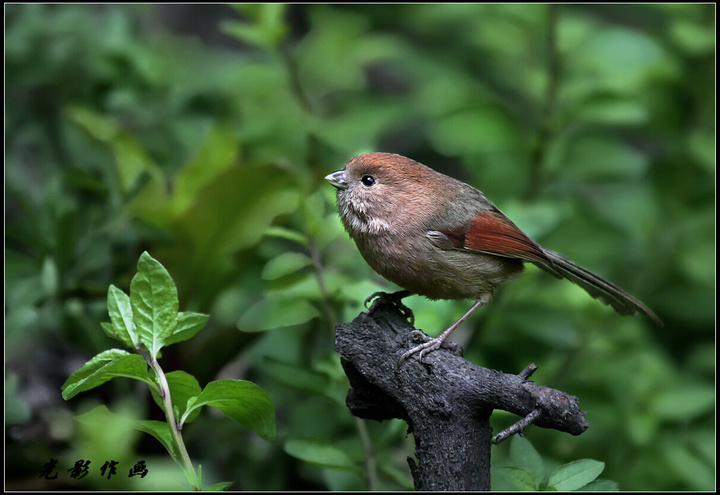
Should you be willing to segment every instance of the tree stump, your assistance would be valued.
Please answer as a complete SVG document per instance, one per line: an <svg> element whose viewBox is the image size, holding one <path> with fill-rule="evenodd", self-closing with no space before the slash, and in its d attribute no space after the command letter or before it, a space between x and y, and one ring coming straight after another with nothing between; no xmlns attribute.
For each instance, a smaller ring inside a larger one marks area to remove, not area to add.
<svg viewBox="0 0 720 495"><path fill-rule="evenodd" d="M376 308L371 315L362 312L353 322L336 326L335 346L351 385L346 402L353 415L361 418L380 420L398 418L406 421L415 439L417 461L408 459L416 490L490 490L490 450L493 439L489 419L493 409L501 409L522 416L522 420L495 437L496 444L531 424L577 435L588 429L585 413L579 409L577 397L527 381L535 368L532 364L517 376L479 367L446 349L438 350L425 355L420 362L415 355L400 362L399 357L414 344L410 335L414 329L394 304L385 304Z"/></svg>

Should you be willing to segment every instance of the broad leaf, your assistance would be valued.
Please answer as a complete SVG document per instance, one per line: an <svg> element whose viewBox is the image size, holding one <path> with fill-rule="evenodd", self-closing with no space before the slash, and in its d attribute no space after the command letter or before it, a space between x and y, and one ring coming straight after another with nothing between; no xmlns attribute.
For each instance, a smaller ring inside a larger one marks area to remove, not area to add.
<svg viewBox="0 0 720 495"><path fill-rule="evenodd" d="M166 340L175 330L177 323L179 303L176 286L166 269L146 252L142 252L138 264L138 272L131 281L130 296L133 312L133 320L142 343L146 345L152 357L157 357L157 353L164 345Z"/></svg>
<svg viewBox="0 0 720 495"><path fill-rule="evenodd" d="M504 474L515 489L522 491L534 491L538 490L539 480L536 480L531 473L522 468L509 466L507 467L500 467L499 470Z"/></svg>
<svg viewBox="0 0 720 495"><path fill-rule="evenodd" d="M200 394L202 390L196 379L191 375L183 371L175 371L166 373L166 379L170 390L170 394L173 406L179 412L175 415L179 420L185 413L189 399L195 397ZM153 398L160 407L164 407L162 400L155 389L151 389ZM190 413L184 423L194 420L199 415L200 411L199 409Z"/></svg>
<svg viewBox="0 0 720 495"><path fill-rule="evenodd" d="M165 346L190 339L198 333L205 325L209 319L209 315L191 312L179 312L177 318L177 325L174 331L165 341Z"/></svg>
<svg viewBox="0 0 720 495"><path fill-rule="evenodd" d="M607 480L597 479L581 488L581 491L600 491L604 492L613 491L619 491L618 483L611 480Z"/></svg>
<svg viewBox="0 0 720 495"><path fill-rule="evenodd" d="M270 442L274 441L276 433L275 418L275 413L273 405L266 393L257 385L249 381L227 379L210 382L205 388L189 405L185 415L205 405L217 408L243 426L253 431L262 438Z"/></svg>
<svg viewBox="0 0 720 495"><path fill-rule="evenodd" d="M136 379L152 385L153 381L148 377L147 364L141 356L117 349L110 349L97 355L70 376L62 386L62 396L66 401L81 392L94 388L116 377L124 377Z"/></svg>
<svg viewBox="0 0 720 495"><path fill-rule="evenodd" d="M138 337L133 320L133 312L129 296L113 285L110 285L108 292L107 301L108 311L112 324L112 328L115 338L125 343L127 347L135 349L139 342Z"/></svg>
<svg viewBox="0 0 720 495"><path fill-rule="evenodd" d="M284 448L286 453L303 461L317 466L344 470L357 471L361 471L356 463L341 449L332 445L325 441L314 439L308 439L297 438L286 441Z"/></svg>
<svg viewBox="0 0 720 495"><path fill-rule="evenodd" d="M522 437L514 436L511 442L510 449L510 455L516 467L523 469L532 475L537 484L545 480L545 470L542 459L529 441Z"/></svg>
<svg viewBox="0 0 720 495"><path fill-rule="evenodd" d="M319 317L320 313L315 306L305 299L269 296L250 307L239 320L237 325L240 330L246 332L252 332L268 330L281 327L297 325L307 322L314 318Z"/></svg>
<svg viewBox="0 0 720 495"><path fill-rule="evenodd" d="M203 491L224 491L231 487L235 482L219 482L214 484L213 484L203 488Z"/></svg>
<svg viewBox="0 0 720 495"><path fill-rule="evenodd" d="M179 460L179 456L175 448L169 428L168 423L160 421L146 420L136 421L135 428L149 434L158 440L166 449L177 462Z"/></svg>
<svg viewBox="0 0 720 495"><path fill-rule="evenodd" d="M558 491L571 491L578 490L596 479L604 470L605 464L599 461L588 459L583 459L566 464L559 467L551 474L548 483L548 488Z"/></svg>

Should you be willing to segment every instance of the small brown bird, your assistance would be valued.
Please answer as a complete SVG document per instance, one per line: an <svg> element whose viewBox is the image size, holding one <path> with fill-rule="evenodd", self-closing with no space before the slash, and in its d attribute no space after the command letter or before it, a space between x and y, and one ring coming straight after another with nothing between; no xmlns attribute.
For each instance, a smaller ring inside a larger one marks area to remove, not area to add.
<svg viewBox="0 0 720 495"><path fill-rule="evenodd" d="M403 354L401 360L420 351L419 357L440 347L451 333L477 309L489 302L498 285L519 275L523 268L523 262L530 262L559 278L566 278L580 286L592 296L611 306L621 315L644 313L660 327L664 324L648 307L613 284L579 266L561 254L545 249L530 239L480 191L460 181L439 173L420 163L400 155L385 153L367 153L354 157L345 164L344 168L325 177L337 190L337 204L342 222L367 263L385 278L407 290L384 296L401 305L400 300L414 293L433 299L472 299L476 301L465 315L435 338L426 337L426 341Z"/></svg>

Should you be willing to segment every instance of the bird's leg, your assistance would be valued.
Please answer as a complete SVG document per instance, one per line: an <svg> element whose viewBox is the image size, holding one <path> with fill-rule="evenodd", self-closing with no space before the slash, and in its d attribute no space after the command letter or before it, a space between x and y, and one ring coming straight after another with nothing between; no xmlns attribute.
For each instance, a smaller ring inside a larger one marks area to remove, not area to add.
<svg viewBox="0 0 720 495"><path fill-rule="evenodd" d="M426 342L415 347L406 352L400 357L400 362L412 355L419 352L419 359L422 360L423 354L436 350L445 344L447 337L475 311L482 306L488 303L490 299L490 294L483 294L464 315L446 330L436 337L434 338L429 338ZM452 345L446 345L444 346L452 348Z"/></svg>
<svg viewBox="0 0 720 495"><path fill-rule="evenodd" d="M365 300L365 306L368 307L368 304L373 301L368 310L368 315L371 316L376 309L385 304L391 304L396 306L403 315L410 323L410 325L414 325L414 316L412 310L401 302L402 299L413 294L410 290L404 290L393 293L388 293L380 291L374 293Z"/></svg>

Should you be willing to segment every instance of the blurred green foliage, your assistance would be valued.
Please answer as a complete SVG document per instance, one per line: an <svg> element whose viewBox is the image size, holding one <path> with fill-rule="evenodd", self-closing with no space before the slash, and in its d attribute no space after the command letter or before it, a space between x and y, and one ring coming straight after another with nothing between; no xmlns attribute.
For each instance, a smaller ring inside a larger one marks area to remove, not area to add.
<svg viewBox="0 0 720 495"><path fill-rule="evenodd" d="M332 189L321 179L359 151L389 151L404 154L477 186L536 240L620 285L655 310L667 325L660 330L641 318L620 317L574 286L530 269L454 335L472 362L511 373L537 362L536 382L577 395L592 427L580 438L532 427L526 434L550 469L586 457L606 463L603 475L624 490L713 490L715 473L715 207L715 6L711 4L607 5L240 5L15 5L5 6L6 196L6 467L8 488L177 489L179 480L152 439L104 437L73 417L101 402L132 417L148 417L156 407L131 384L109 383L69 404L63 404L59 385L88 358L109 346L102 329L108 285L128 286L139 254L146 249L174 275L184 310L211 314L207 329L192 341L167 348L164 357L170 368L188 370L202 383L224 378L253 380L270 395L278 415L278 440L272 445L232 429L218 416L203 413L185 439L192 457L202 463L205 481L236 479L235 490L403 490L413 487L405 459L414 449L403 422L370 423L354 419L343 405L347 383L333 348L333 325L353 318L370 292L391 287L368 268L338 223ZM82 458L100 466L110 456L117 460L147 459L148 477L69 479L66 469ZM415 297L405 301L414 309L418 328L437 334L468 308L465 302L431 302ZM492 447L495 466L510 465L509 445ZM58 480L37 477L50 458L59 459ZM492 422L498 431L517 419L497 411ZM135 398L132 406L107 399L116 393Z"/></svg>

